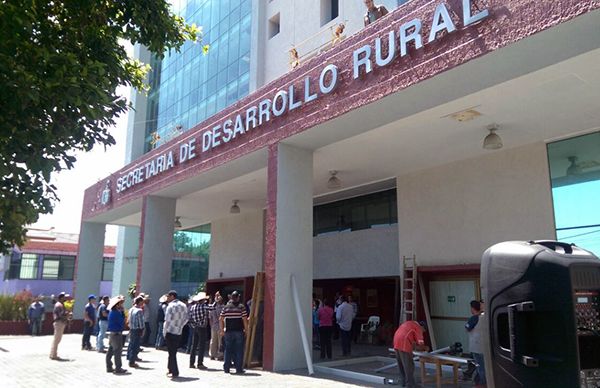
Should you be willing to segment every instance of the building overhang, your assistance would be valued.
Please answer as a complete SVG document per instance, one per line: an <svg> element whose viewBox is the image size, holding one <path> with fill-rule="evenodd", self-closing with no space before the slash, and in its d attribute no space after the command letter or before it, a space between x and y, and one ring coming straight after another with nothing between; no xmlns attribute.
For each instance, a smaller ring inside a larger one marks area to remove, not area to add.
<svg viewBox="0 0 600 388"><path fill-rule="evenodd" d="M490 16L465 27L462 1L436 1L414 0L397 9L384 19L348 38L330 50L312 59L181 135L137 160L86 190L82 214L84 220L95 222L137 224L143 195L155 195L178 198L234 180L259 180L265 173L268 147L281 141L304 148L318 150L419 115L446 104L446 109L456 101L466 101L473 95L591 52L598 57L600 25L600 3L593 1L560 0L551 3L516 0L490 1L485 3ZM422 20L423 48L411 48L405 56L398 56L386 66L378 67L374 62L372 71L365 73L365 66L359 66L358 78L354 77L355 61L365 56L364 47L369 45L375 63L375 40L380 37L383 45L387 45L390 32L399 35L404 28L406 37L412 30L405 28L416 19ZM260 116L261 103L267 100L281 107L284 100L284 90L287 94L288 110L252 129L224 142L225 126L235 132L238 114L246 121L249 112L256 108L255 115ZM432 43L427 43L431 21L440 8L443 3L458 30L452 32L442 31ZM548 135L524 137L521 144L547 140ZM290 111L290 92L298 97L296 102L303 100L303 104ZM395 136L417 137L407 126ZM337 86L328 92L334 72L332 65L337 69ZM444 160L432 158L437 164L456 160L457 155L447 155ZM483 2L475 2L479 9L473 8L472 16L485 11ZM414 171L431 166L425 164L410 166ZM215 133L221 132L220 144L215 145ZM319 89L322 93L313 101L308 101ZM392 177L388 175L374 177L373 181ZM189 158L191 145L195 147L193 158ZM123 179L130 182L124 188Z"/></svg>

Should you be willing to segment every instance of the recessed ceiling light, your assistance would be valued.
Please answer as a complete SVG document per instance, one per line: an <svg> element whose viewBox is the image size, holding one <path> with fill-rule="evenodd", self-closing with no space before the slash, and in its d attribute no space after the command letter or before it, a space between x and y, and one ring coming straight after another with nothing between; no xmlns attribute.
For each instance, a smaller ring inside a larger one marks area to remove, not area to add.
<svg viewBox="0 0 600 388"><path fill-rule="evenodd" d="M474 109L469 109L454 113L448 116L449 117L459 122L465 122L470 121L478 117L482 116L482 114L476 110Z"/></svg>
<svg viewBox="0 0 600 388"><path fill-rule="evenodd" d="M451 113L439 118L449 118L455 120L459 122L465 122L470 121L478 117L483 116L483 114L476 109L482 105L478 105L469 107L459 111Z"/></svg>

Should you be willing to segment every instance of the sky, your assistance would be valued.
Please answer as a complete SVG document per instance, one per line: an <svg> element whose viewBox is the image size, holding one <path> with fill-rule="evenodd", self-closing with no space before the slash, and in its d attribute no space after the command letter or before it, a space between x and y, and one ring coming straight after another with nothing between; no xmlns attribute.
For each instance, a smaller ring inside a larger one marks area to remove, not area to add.
<svg viewBox="0 0 600 388"><path fill-rule="evenodd" d="M600 192L600 181L596 180L577 184L553 188L553 197L555 204L556 228L569 228L583 226L596 225L600 224L600 206L598 200ZM565 242L574 243L583 248L590 250L600 257L600 226L593 227L558 231L558 239Z"/></svg>

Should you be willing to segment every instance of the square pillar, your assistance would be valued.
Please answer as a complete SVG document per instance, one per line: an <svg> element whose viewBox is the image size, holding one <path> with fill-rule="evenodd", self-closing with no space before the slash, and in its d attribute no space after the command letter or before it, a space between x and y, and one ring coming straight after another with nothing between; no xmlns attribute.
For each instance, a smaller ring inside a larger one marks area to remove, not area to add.
<svg viewBox="0 0 600 388"><path fill-rule="evenodd" d="M111 293L113 296L118 295L126 295L130 284L135 283L137 276L137 263L139 246L140 228L128 226L126 227L119 227L118 239L116 251L113 275L112 289Z"/></svg>
<svg viewBox="0 0 600 388"><path fill-rule="evenodd" d="M313 273L313 152L283 144L276 144L269 147L267 208L265 246L265 291L263 365L266 370L282 371L307 367L297 317L293 301L290 277L293 273L296 279L301 308L303 315L302 319L308 335L312 354L311 320Z"/></svg>
<svg viewBox="0 0 600 388"><path fill-rule="evenodd" d="M83 319L83 312L85 304L88 302L87 298L89 294L97 294L100 290L100 283L102 275L102 268L104 252L105 228L106 224L87 222L82 222L79 238L78 254L75 261L75 277L73 287L73 292L75 299L73 315L75 319Z"/></svg>
<svg viewBox="0 0 600 388"><path fill-rule="evenodd" d="M136 281L138 292L150 293L152 299L151 308L151 320L152 336L156 334L156 311L159 297L170 290L171 284L171 270L173 254L173 243L174 223L176 207L176 199L151 196L146 196L143 201L142 216L142 223L140 231Z"/></svg>

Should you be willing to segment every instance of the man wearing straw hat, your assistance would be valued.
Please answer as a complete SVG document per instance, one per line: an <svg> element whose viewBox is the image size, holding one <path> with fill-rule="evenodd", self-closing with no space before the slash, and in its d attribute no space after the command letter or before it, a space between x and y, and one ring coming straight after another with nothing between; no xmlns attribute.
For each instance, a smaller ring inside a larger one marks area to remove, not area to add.
<svg viewBox="0 0 600 388"><path fill-rule="evenodd" d="M196 368L195 364L196 354L198 354L198 360L197 369L207 369L203 362L206 345L208 320L209 320L209 312L214 308L206 303L208 298L204 292L200 292L192 297L192 301L196 303L189 309L189 323L193 331L193 340L190 355L190 368Z"/></svg>
<svg viewBox="0 0 600 388"><path fill-rule="evenodd" d="M133 368L137 368L138 364L136 363L140 349L141 340L144 328L144 320L142 307L144 300L141 295L134 298L134 304L129 311L129 329L130 327L129 345L127 351L127 359L129 362L129 367Z"/></svg>
<svg viewBox="0 0 600 388"><path fill-rule="evenodd" d="M159 298L159 302L156 321L157 321L157 334L155 342L155 347L157 350L165 346L165 341L163 333L163 329L165 317L165 313L167 305L167 295L165 294Z"/></svg>
<svg viewBox="0 0 600 388"><path fill-rule="evenodd" d="M106 356L106 365L108 373L122 374L126 373L126 370L122 368L122 362L121 358L123 346L123 337L122 333L125 325L125 316L123 306L125 298L121 295L111 298L108 305L109 314L108 319L109 347ZM112 359L114 355L115 365L116 369L113 369Z"/></svg>
<svg viewBox="0 0 600 388"><path fill-rule="evenodd" d="M168 350L168 370L167 377L176 378L179 376L179 371L177 363L177 350L179 346L183 329L188 320L188 311L186 305L177 299L178 296L176 291L172 290L167 293L168 305L166 309L164 326L163 330Z"/></svg>
<svg viewBox="0 0 600 388"><path fill-rule="evenodd" d="M151 336L151 327L150 323L151 319L151 299L149 294L145 293L141 293L140 296L142 296L144 302L142 306L144 321L144 326L143 337L140 343L144 346L151 346L150 340Z"/></svg>

